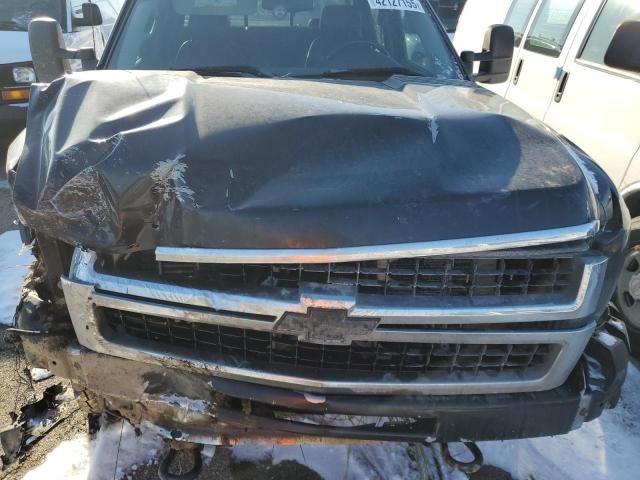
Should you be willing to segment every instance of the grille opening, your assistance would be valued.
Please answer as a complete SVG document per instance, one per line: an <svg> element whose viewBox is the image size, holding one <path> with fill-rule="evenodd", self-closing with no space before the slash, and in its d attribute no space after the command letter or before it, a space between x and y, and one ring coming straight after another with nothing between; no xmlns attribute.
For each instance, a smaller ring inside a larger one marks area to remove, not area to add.
<svg viewBox="0 0 640 480"><path fill-rule="evenodd" d="M317 264L205 264L178 262L157 262L151 252L143 252L125 257L101 256L96 265L97 270L106 273L164 281L187 286L196 286L226 290L253 288L281 288L296 289L305 283L352 286L361 294L382 295L470 297L519 296L566 293L576 282L577 272L575 257L558 255L544 257L436 258L429 257Z"/></svg>
<svg viewBox="0 0 640 480"><path fill-rule="evenodd" d="M449 331L466 331L473 332L502 331L533 331L537 332L541 331L558 330L574 327L571 321L535 321L533 322L484 323L466 323L454 324L450 323L442 324L404 324L400 323L390 324L381 324L377 326L377 331L405 331L426 332Z"/></svg>
<svg viewBox="0 0 640 480"><path fill-rule="evenodd" d="M136 339L156 343L165 347L178 347L202 354L218 356L233 362L247 362L258 367L294 367L325 371L412 374L479 372L495 374L508 370L522 372L528 369L546 365L555 354L555 346L547 344L469 344L355 341L350 345L326 345L300 341L296 336L270 332L182 321L107 308L101 308L99 313L110 331L109 336L119 339Z"/></svg>

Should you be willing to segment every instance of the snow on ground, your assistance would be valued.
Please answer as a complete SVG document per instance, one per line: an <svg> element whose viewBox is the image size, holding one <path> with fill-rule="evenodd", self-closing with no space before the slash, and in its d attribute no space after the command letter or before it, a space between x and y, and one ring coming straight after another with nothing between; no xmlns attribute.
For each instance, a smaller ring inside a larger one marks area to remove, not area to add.
<svg viewBox="0 0 640 480"><path fill-rule="evenodd" d="M600 419L585 424L578 430L562 436L499 442L480 442L486 464L497 466L509 472L516 480L542 479L565 480L637 480L640 476L640 372L635 366L630 365L621 400L615 409L605 411ZM268 447L246 446L234 448L233 453L237 459L248 461L270 459L275 464L287 460L295 460L310 467L327 480L348 478L387 479L401 479L424 478L422 472L435 470L410 458L406 444L384 444L379 446L352 447L349 453L347 447L305 446L302 450L298 447ZM445 476L450 480L466 478L461 472L447 471Z"/></svg>
<svg viewBox="0 0 640 480"><path fill-rule="evenodd" d="M420 452L404 443L380 443L382 444L345 446L341 445L324 446L320 445L292 446L245 445L232 448L232 455L236 462L249 462L266 461L275 465L287 460L295 461L310 468L326 480L341 479L394 480L430 479L429 472L438 471L423 447L419 447ZM467 478L461 472L454 472L445 466L448 480L461 480Z"/></svg>
<svg viewBox="0 0 640 480"><path fill-rule="evenodd" d="M498 442L482 442L480 446L485 457L485 463L497 466L511 473L516 480L541 479L566 480L636 480L640 475L640 373L635 366L630 365L621 401L614 410L605 411L600 419L583 425L581 429L562 436L535 439ZM328 480L339 479L396 480L429 478L429 473L438 471L432 452L427 449L416 449L400 442L365 446L319 445L294 446L245 445L232 448L232 455L235 462L251 462L266 461L275 465L288 459L307 466ZM136 438L134 430L128 423L117 422L103 428L92 441L85 434L62 443L48 456L44 464L28 473L24 480L83 480L122 479L133 473L139 466L157 462L162 446L162 440L151 432L143 432L142 436ZM443 466L446 480L464 480L466 475Z"/></svg>
<svg viewBox="0 0 640 480"><path fill-rule="evenodd" d="M13 318L17 304L20 298L21 286L33 258L30 254L22 251L22 244L19 231L9 231L0 235L0 324L9 325L13 323Z"/></svg>
<svg viewBox="0 0 640 480"><path fill-rule="evenodd" d="M30 371L30 375L33 381L37 382L40 381L47 379L53 376L52 372L46 369L40 368L31 368Z"/></svg>
<svg viewBox="0 0 640 480"><path fill-rule="evenodd" d="M307 466L328 480L340 479L395 480L430 478L428 472L435 469L433 462L422 451L416 460L408 455L408 444L392 443L367 446L258 446L248 445L232 448L232 454L236 462L247 462L268 461L274 465L286 460L292 460ZM63 442L50 453L42 464L28 473L23 480L108 480L128 478L142 465L157 464L162 446L162 439L150 431L143 431L141 436L136 437L134 429L127 422L117 422L101 429L92 441L87 434L81 434L70 440ZM467 477L446 467L448 480L462 480ZM205 467L211 460L215 451L211 446L203 450Z"/></svg>
<svg viewBox="0 0 640 480"><path fill-rule="evenodd" d="M153 433L145 432L140 436L136 436L134 428L125 422L117 422L103 427L92 441L87 434L81 434L70 440L63 442L51 452L47 456L44 462L38 467L27 473L22 480L107 480L122 479L143 465L155 463L159 456L163 441Z"/></svg>
<svg viewBox="0 0 640 480"><path fill-rule="evenodd" d="M535 439L498 442L484 442L480 443L486 462L500 467L508 471L517 479L538 479L571 480L594 479L637 480L640 476L640 371L634 366L630 364L621 399L617 407L612 410L606 410L599 419L584 424L580 429L561 436Z"/></svg>
<svg viewBox="0 0 640 480"><path fill-rule="evenodd" d="M47 456L45 462L25 475L22 480L88 480L88 475L90 459L90 453L89 442L82 436L78 436L71 440L64 441Z"/></svg>
<svg viewBox="0 0 640 480"><path fill-rule="evenodd" d="M516 480L541 479L566 480L635 480L640 477L640 373L635 366L630 365L621 401L614 410L605 411L600 419L583 425L581 429L562 436L536 439L480 443L486 463L497 466L511 473ZM275 465L288 459L307 466L328 480L339 479L396 480L429 478L429 473L439 470L429 449L411 449L407 444L390 443L364 446L324 446L318 445L296 446L244 445L231 449L235 462L251 462L266 461ZM48 456L44 464L29 473L24 480L99 480L125 477L144 464L156 463L162 447L162 440L149 431L136 438L133 428L128 423L117 422L102 429L91 442L85 434L62 443ZM447 480L464 480L466 475L443 466Z"/></svg>

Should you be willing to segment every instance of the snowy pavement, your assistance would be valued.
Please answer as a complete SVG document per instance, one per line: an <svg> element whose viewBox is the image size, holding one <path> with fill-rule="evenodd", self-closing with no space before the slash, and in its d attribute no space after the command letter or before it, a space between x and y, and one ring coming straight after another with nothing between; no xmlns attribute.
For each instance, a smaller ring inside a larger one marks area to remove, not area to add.
<svg viewBox="0 0 640 480"><path fill-rule="evenodd" d="M605 412L600 419L586 424L580 429L563 436L535 439L480 443L486 463L500 467L519 480L637 480L640 475L640 372L635 366L630 366L621 401L615 409ZM393 443L367 446L241 446L230 449L233 460L239 462L266 462L276 465L286 460L293 460L313 470L326 480L341 479L373 479L388 480L437 478L437 468L430 450L421 447L420 452L406 444ZM161 439L148 431L141 436L136 438L133 428L125 423L118 422L102 429L92 441L85 433L63 443L50 454L42 465L25 476L23 480L103 480L117 478L136 478L135 472L142 466L157 463L162 444ZM462 480L467 476L445 467L445 479ZM205 457L205 465L212 460L213 449L207 449Z"/></svg>
<svg viewBox="0 0 640 480"><path fill-rule="evenodd" d="M479 443L487 463L498 466L508 471L517 479L590 480L606 479L615 480L640 480L640 372L636 366L630 364L621 400L615 409L605 411L599 419L584 424L580 429L561 436L535 439Z"/></svg>
<svg viewBox="0 0 640 480"><path fill-rule="evenodd" d="M0 324L7 325L12 323L16 307L20 298L21 287L29 266L33 260L32 255L27 251L23 250L19 232L16 230L0 233Z"/></svg>
<svg viewBox="0 0 640 480"><path fill-rule="evenodd" d="M615 410L606 411L600 419L586 424L580 429L563 436L535 439L498 442L484 442L480 444L485 457L485 463L497 466L507 471L516 479L596 480L600 479L637 480L640 476L640 371L631 364L621 399ZM288 460L293 460L312 469L325 479L415 479L434 478L441 460L431 449L413 447L406 444L393 443L367 446L244 446L231 448L231 456L235 462L265 462L276 465ZM121 478L141 478L135 473L144 467L157 463L162 447L162 440L150 432L144 432L137 438L131 426L123 422L117 422L104 427L92 440L84 433L62 442L48 455L43 463L25 476L24 480L95 480ZM21 247L18 231L10 231L0 236L0 323L10 323L19 295L20 287L32 257L27 253L19 254ZM467 476L444 467L444 477L453 480L463 479ZM213 448L205 450L206 457L205 466L215 460Z"/></svg>

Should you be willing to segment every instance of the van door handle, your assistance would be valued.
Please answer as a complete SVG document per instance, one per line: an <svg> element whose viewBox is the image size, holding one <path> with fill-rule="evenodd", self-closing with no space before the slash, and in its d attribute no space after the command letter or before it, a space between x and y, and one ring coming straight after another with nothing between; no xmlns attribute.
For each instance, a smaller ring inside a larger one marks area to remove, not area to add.
<svg viewBox="0 0 640 480"><path fill-rule="evenodd" d="M558 84L558 87L556 91L555 97L554 99L556 103L559 103L562 99L568 80L569 76L569 72L565 71L562 75Z"/></svg>
<svg viewBox="0 0 640 480"><path fill-rule="evenodd" d="M524 60L522 59L520 59L517 66L513 79L513 84L516 85L518 83L521 72L523 65Z"/></svg>

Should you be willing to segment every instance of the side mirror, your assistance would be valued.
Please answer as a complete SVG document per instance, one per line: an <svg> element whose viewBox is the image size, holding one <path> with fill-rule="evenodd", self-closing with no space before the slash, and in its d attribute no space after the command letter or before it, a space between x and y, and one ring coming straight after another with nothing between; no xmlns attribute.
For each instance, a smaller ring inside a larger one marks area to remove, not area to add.
<svg viewBox="0 0 640 480"><path fill-rule="evenodd" d="M506 82L509 77L513 56L515 41L515 35L512 27L507 25L493 25L487 28L484 39L483 48L482 53L476 53L469 51L465 51L461 53L461 58L469 74L473 75L473 62L480 61L479 71L475 78L475 80L481 83L494 84Z"/></svg>
<svg viewBox="0 0 640 480"><path fill-rule="evenodd" d="M93 3L83 3L81 7L82 9L82 17L78 17L72 16L72 25L75 27L86 27L97 26L102 25L103 21L100 9L98 5Z"/></svg>
<svg viewBox="0 0 640 480"><path fill-rule="evenodd" d="M37 81L48 83L72 71L68 60L75 59L82 60L83 69L89 70L94 69L97 63L95 51L89 48L74 50L66 50L61 28L56 20L46 17L40 17L31 21L28 29L30 49Z"/></svg>
<svg viewBox="0 0 640 480"><path fill-rule="evenodd" d="M618 69L636 72L640 72L640 21L625 21L617 29L605 54L604 62L607 66Z"/></svg>

